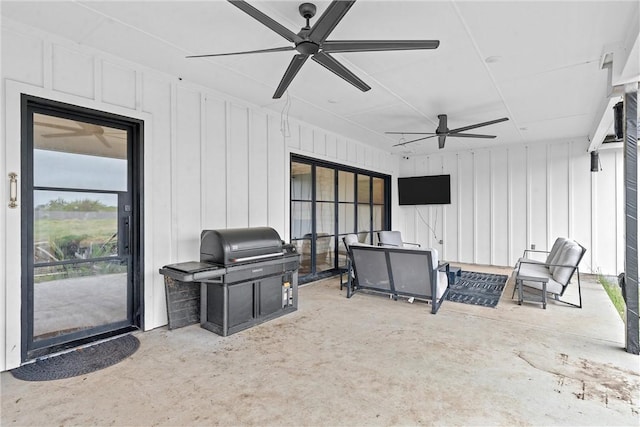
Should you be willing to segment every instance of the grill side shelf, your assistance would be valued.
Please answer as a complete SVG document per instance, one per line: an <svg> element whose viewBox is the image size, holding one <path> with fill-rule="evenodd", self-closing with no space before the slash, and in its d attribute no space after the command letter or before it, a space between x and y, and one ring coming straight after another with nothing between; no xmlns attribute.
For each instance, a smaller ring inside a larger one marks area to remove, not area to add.
<svg viewBox="0 0 640 427"><path fill-rule="evenodd" d="M172 264L162 267L159 271L160 274L164 275L183 282L190 282L218 278L226 274L226 269L217 265L192 262L187 262L185 263ZM194 265L199 263L199 267ZM188 268L193 266L195 268Z"/></svg>

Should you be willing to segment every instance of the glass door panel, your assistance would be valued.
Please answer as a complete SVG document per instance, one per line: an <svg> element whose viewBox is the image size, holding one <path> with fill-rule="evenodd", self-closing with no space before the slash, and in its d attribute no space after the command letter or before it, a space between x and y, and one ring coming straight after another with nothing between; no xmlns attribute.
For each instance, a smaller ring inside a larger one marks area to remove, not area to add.
<svg viewBox="0 0 640 427"><path fill-rule="evenodd" d="M339 171L338 176L338 200L341 202L355 202L355 186L355 174L351 172Z"/></svg>
<svg viewBox="0 0 640 427"><path fill-rule="evenodd" d="M31 163L32 176L28 177L28 192L25 198L31 208L25 212L27 233L26 265L27 307L27 358L39 356L76 341L133 326L133 285L131 243L132 196L130 186L130 143L133 133L130 127L119 128L100 123L99 118L84 119L69 112L53 115L35 109L28 117L31 128L26 157Z"/></svg>
<svg viewBox="0 0 640 427"><path fill-rule="evenodd" d="M316 167L316 201L333 201L335 197L335 174L334 170L326 168L320 167Z"/></svg>
<svg viewBox="0 0 640 427"><path fill-rule="evenodd" d="M127 258L119 257L118 234L118 194L34 190L33 250L34 260L33 284L34 288L33 302L34 306L33 333L34 341L98 326L104 321L110 323L127 320Z"/></svg>
<svg viewBox="0 0 640 427"><path fill-rule="evenodd" d="M373 243L377 245L378 243L378 238L377 231L381 231L384 230L385 224L385 183L383 179L374 177L372 179L372 221Z"/></svg>
<svg viewBox="0 0 640 427"><path fill-rule="evenodd" d="M90 330L102 325L127 321L127 276L126 265L122 265L116 260L77 264L69 264L57 267L35 267L34 272L35 279L34 288L34 315L33 338L35 342L77 332Z"/></svg>
<svg viewBox="0 0 640 427"><path fill-rule="evenodd" d="M373 219L372 217L373 225L372 223L373 230L374 244L377 245L378 243L377 231L384 230L384 223L385 225L384 216L384 206L380 205L373 205L372 211Z"/></svg>
<svg viewBox="0 0 640 427"><path fill-rule="evenodd" d="M311 214L312 202L292 202L291 215L291 234L293 239L309 238L311 234L311 229L312 223Z"/></svg>
<svg viewBox="0 0 640 427"><path fill-rule="evenodd" d="M305 200L312 201L312 170L311 165L304 164L302 163L292 162L291 169L291 200Z"/></svg>
<svg viewBox="0 0 640 427"><path fill-rule="evenodd" d="M320 272L333 269L335 260L334 259L334 236L332 235L319 234L316 240L316 272Z"/></svg>
<svg viewBox="0 0 640 427"><path fill-rule="evenodd" d="M292 155L291 168L291 242L296 245L301 256L300 280L304 282L345 268L347 256L342 239L346 234L357 233L361 243L372 243L372 232L378 227L383 230L387 225L388 195L385 190L390 177L381 177L347 167L320 162Z"/></svg>
<svg viewBox="0 0 640 427"><path fill-rule="evenodd" d="M335 228L335 203L323 202L316 202L316 232L318 236L325 235L333 235Z"/></svg>
<svg viewBox="0 0 640 427"><path fill-rule="evenodd" d="M353 233L355 232L355 205L353 204L340 203L338 206L338 230L341 235Z"/></svg>
<svg viewBox="0 0 640 427"><path fill-rule="evenodd" d="M335 203L327 202L316 202L316 273L334 268L334 258L333 254L334 250L335 222Z"/></svg>
<svg viewBox="0 0 640 427"><path fill-rule="evenodd" d="M34 190L34 263L57 262L71 260L97 258L106 256L117 255L118 229L118 194L68 192L58 191Z"/></svg>
<svg viewBox="0 0 640 427"><path fill-rule="evenodd" d="M372 242L370 238L371 224L371 208L369 204L358 204L357 209L357 216L358 220L357 224L357 228L360 242L363 243L371 244Z"/></svg>
<svg viewBox="0 0 640 427"><path fill-rule="evenodd" d="M307 274L311 272L311 255L312 221L312 201L293 201L291 204L291 239L301 257L300 262L300 274Z"/></svg>
<svg viewBox="0 0 640 427"><path fill-rule="evenodd" d="M362 174L358 174L357 179L357 201L360 205L360 203L369 204L371 200L370 177Z"/></svg>
<svg viewBox="0 0 640 427"><path fill-rule="evenodd" d="M347 253L342 238L347 234L356 232L355 219L356 206L355 201L355 179L356 173L344 171L338 171L338 232L339 236L338 241L338 268L346 268L347 260Z"/></svg>
<svg viewBox="0 0 640 427"><path fill-rule="evenodd" d="M385 203L384 198L385 194L384 181L383 179L374 177L372 180L372 198L373 204L383 205Z"/></svg>
<svg viewBox="0 0 640 427"><path fill-rule="evenodd" d="M312 205L313 187L312 166L310 165L298 162L291 162L291 169L290 188L291 194L291 216L290 220L291 226L291 240L300 255L300 263L299 274L304 275L312 273Z"/></svg>

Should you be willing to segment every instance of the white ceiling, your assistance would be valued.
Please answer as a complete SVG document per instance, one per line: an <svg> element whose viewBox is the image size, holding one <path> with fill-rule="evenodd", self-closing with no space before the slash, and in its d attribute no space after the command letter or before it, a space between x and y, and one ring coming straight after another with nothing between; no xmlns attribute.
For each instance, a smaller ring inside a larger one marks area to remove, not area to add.
<svg viewBox="0 0 640 427"><path fill-rule="evenodd" d="M625 73L637 76L639 1L588 1L358 1L327 39L438 39L441 46L435 50L333 54L373 89L363 93L311 60L306 63L280 101L271 98L294 52L285 52L186 60L185 55L250 50L286 46L290 43L226 1L139 1L115 1L19 2L1 1L1 14L6 17L141 64L217 90L280 113L290 96L289 116L395 153L428 153L437 151L437 138L393 148L401 136L384 135L385 131L434 132L438 114L448 114L450 129L507 116L511 120L475 130L479 133L498 135L495 140L448 138L445 150L455 151L500 144L520 144L570 139L584 141L601 119L609 85L602 61L605 54L620 46L634 45L635 49L628 57ZM249 1L253 5L296 33L304 24L295 1ZM316 20L330 2L318 0Z"/></svg>

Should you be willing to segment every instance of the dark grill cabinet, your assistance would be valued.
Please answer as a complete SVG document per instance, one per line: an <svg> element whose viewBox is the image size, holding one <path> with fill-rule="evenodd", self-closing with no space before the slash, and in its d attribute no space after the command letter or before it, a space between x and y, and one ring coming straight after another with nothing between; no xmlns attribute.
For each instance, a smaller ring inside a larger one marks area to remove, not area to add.
<svg viewBox="0 0 640 427"><path fill-rule="evenodd" d="M260 267L253 269L267 270L265 275L230 283L224 279L232 278L233 274L227 274L218 281L210 280L201 284L201 327L221 335L226 336L291 312L297 310L297 288L298 272L286 268L281 259L274 265L268 265L269 261L260 262ZM291 264L297 264L298 258L297 253Z"/></svg>

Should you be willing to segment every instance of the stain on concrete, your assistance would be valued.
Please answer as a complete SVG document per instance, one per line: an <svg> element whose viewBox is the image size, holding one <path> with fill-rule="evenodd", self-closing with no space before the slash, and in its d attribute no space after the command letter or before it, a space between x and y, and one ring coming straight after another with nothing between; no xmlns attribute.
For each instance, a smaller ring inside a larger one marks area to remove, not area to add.
<svg viewBox="0 0 640 427"><path fill-rule="evenodd" d="M522 352L516 352L517 356L531 367L554 376L556 380L554 389L555 393L570 393L580 400L587 400L599 402L606 407L615 406L622 406L636 415L639 410L637 398L640 392L640 375L636 372L618 367L608 363L599 362L580 357L572 358L565 354L558 354L555 360L550 361L539 354Z"/></svg>

